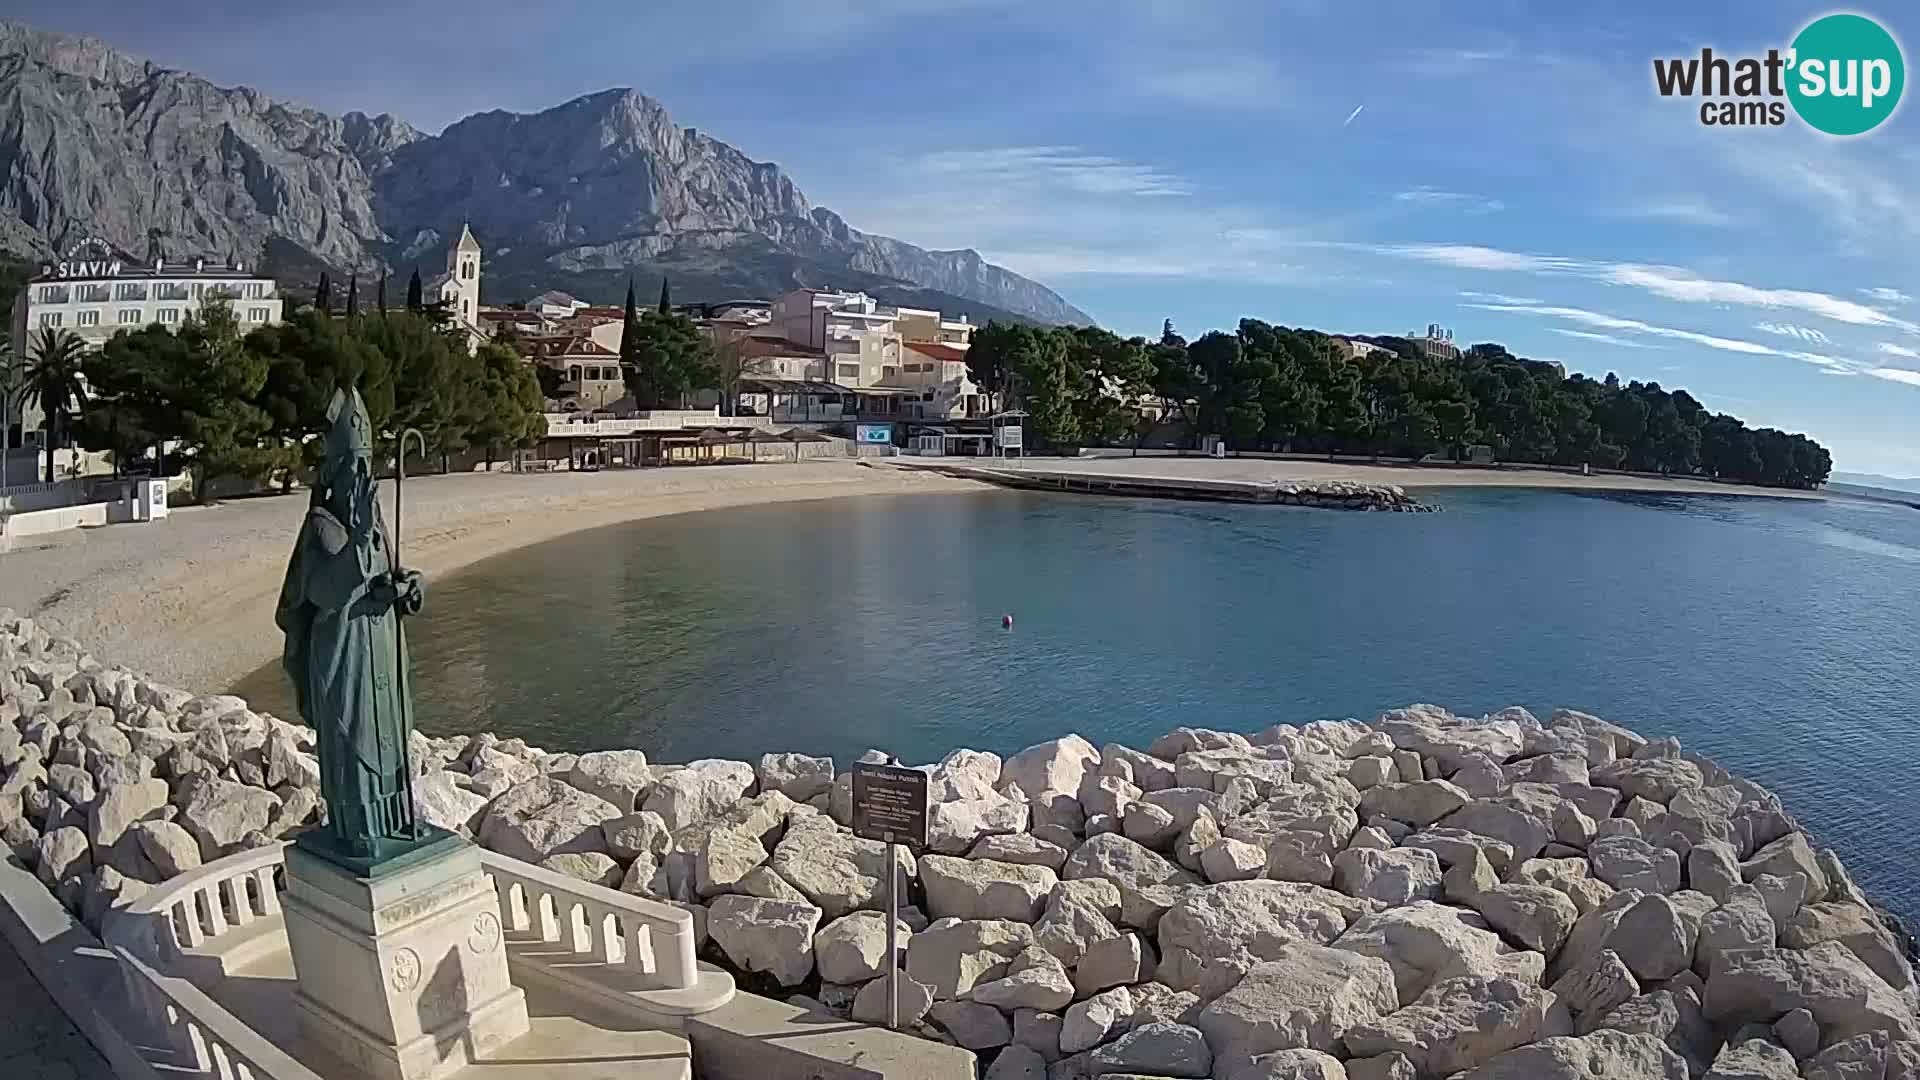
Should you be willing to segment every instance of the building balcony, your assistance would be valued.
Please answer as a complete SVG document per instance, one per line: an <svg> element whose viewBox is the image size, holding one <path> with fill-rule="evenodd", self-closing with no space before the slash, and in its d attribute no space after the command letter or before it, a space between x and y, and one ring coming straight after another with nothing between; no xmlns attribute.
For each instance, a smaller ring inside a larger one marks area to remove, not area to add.
<svg viewBox="0 0 1920 1080"><path fill-rule="evenodd" d="M191 289L185 284L162 284L154 286L153 299L157 301L183 301L191 299Z"/></svg>

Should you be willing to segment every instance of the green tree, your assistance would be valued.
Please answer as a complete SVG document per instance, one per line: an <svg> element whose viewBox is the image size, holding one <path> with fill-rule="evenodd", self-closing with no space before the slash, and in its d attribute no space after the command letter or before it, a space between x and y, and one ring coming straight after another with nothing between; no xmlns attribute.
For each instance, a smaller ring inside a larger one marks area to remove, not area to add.
<svg viewBox="0 0 1920 1080"><path fill-rule="evenodd" d="M1154 369L1143 338L1122 339L1113 333L1094 327L1056 329L1067 355L1068 370L1074 381L1073 402L1080 438L1088 443L1113 445L1133 435L1138 427L1139 402L1151 393Z"/></svg>
<svg viewBox="0 0 1920 1080"><path fill-rule="evenodd" d="M668 279L663 275L657 310L658 315L666 316L672 313L669 290Z"/></svg>
<svg viewBox="0 0 1920 1080"><path fill-rule="evenodd" d="M1079 375L1070 358L1066 338L1072 331L1036 332L1017 358L1015 374L1022 389L1023 403L1035 433L1048 445L1062 449L1079 447L1082 437L1079 414L1076 409Z"/></svg>
<svg viewBox="0 0 1920 1080"><path fill-rule="evenodd" d="M331 314L332 292L331 281L327 271L322 270L317 284L314 305L320 312Z"/></svg>
<svg viewBox="0 0 1920 1080"><path fill-rule="evenodd" d="M204 303L180 328L179 368L170 383L174 405L180 410L183 446L190 459L196 496L204 499L210 480L233 475L251 480L262 480L287 463L287 453L268 438L273 421L255 401L267 378L268 360L247 347L229 301L215 298Z"/></svg>
<svg viewBox="0 0 1920 1080"><path fill-rule="evenodd" d="M466 448L480 406L476 405L477 368L463 340L439 328L429 311L390 314L387 319L359 321L360 332L385 360L392 378L387 415L377 415L374 398L367 397L368 411L376 429L394 438L407 427L419 428L425 438L427 452L440 455L444 466L446 456Z"/></svg>
<svg viewBox="0 0 1920 1080"><path fill-rule="evenodd" d="M667 409L684 407L685 398L694 391L716 387L719 374L711 341L688 317L649 311L640 314L630 336L624 327L621 347L623 379L639 409Z"/></svg>
<svg viewBox="0 0 1920 1080"><path fill-rule="evenodd" d="M1015 324L991 321L977 329L972 336L966 359L969 376L1001 409L1007 407L1008 381L1017 357L1031 347L1032 328Z"/></svg>
<svg viewBox="0 0 1920 1080"><path fill-rule="evenodd" d="M247 348L267 360L268 372L256 402L270 417L269 439L286 450L283 483L291 486L296 465L310 469L318 464L324 448L319 437L328 427L324 412L334 390L342 386L359 386L378 429L392 411L393 385L386 358L368 338L366 319L334 320L313 310L303 310L281 323L259 328L247 336Z"/></svg>
<svg viewBox="0 0 1920 1080"><path fill-rule="evenodd" d="M46 432L46 483L55 482L55 452L65 437L71 421L79 411L86 396L82 373L85 344L77 335L54 327L42 327L29 344L27 369L28 399L36 404L42 416Z"/></svg>
<svg viewBox="0 0 1920 1080"><path fill-rule="evenodd" d="M357 272L350 275L349 284L346 296L345 315L350 318L358 315L358 305Z"/></svg>
<svg viewBox="0 0 1920 1080"><path fill-rule="evenodd" d="M642 397L641 390L636 389L636 379L646 377L641 368L640 352L642 341L634 280L630 275L625 302L621 336L618 351L620 367L629 390L637 402ZM652 398L651 386L645 388L648 399ZM559 375L558 369L552 369ZM558 379L555 383L557 391Z"/></svg>
<svg viewBox="0 0 1920 1080"><path fill-rule="evenodd" d="M77 425L76 437L86 449L111 453L117 474L153 452L155 475L166 473L165 442L185 437L184 419L177 403L179 373L186 367L184 340L157 323L142 328L120 331L83 360L82 369L90 393Z"/></svg>
<svg viewBox="0 0 1920 1080"><path fill-rule="evenodd" d="M406 295L406 309L411 312L418 312L424 307L423 283L417 266L413 269Z"/></svg>
<svg viewBox="0 0 1920 1080"><path fill-rule="evenodd" d="M479 370L482 408L470 434L471 444L485 449L488 470L502 451L530 445L546 432L542 393L533 369L510 345L495 340L482 345L474 356Z"/></svg>

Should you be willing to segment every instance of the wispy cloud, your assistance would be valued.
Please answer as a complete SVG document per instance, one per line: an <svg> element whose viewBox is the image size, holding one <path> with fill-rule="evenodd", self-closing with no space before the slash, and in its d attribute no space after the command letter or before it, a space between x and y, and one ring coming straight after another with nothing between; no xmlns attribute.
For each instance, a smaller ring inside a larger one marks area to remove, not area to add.
<svg viewBox="0 0 1920 1080"><path fill-rule="evenodd" d="M1882 342L1876 344L1876 351L1882 354L1898 357L1903 359L1920 360L1920 350L1891 343Z"/></svg>
<svg viewBox="0 0 1920 1080"><path fill-rule="evenodd" d="M1182 196L1192 193L1190 185L1182 178L1149 165L1082 153L1078 148L1063 146L1030 146L932 152L917 159L917 166L932 173L968 175L1008 185L1054 184L1090 195L1117 195L1147 197Z"/></svg>
<svg viewBox="0 0 1920 1080"><path fill-rule="evenodd" d="M1592 331L1579 330L1556 327L1549 327L1548 332L1574 338L1597 342L1617 347L1642 349L1659 348L1651 343L1635 341L1609 334Z"/></svg>
<svg viewBox="0 0 1920 1080"><path fill-rule="evenodd" d="M1771 334L1788 337L1814 344L1830 344L1831 340L1826 334L1816 329L1789 324L1766 322L1755 323L1755 329Z"/></svg>
<svg viewBox="0 0 1920 1080"><path fill-rule="evenodd" d="M1188 105L1226 109L1265 109L1284 104L1293 98L1292 86L1273 62L1262 58L1248 57L1224 60L1216 58L1197 58L1192 62L1134 75L1139 92L1149 97Z"/></svg>
<svg viewBox="0 0 1920 1080"><path fill-rule="evenodd" d="M1445 190L1425 185L1395 193L1395 201L1425 206L1457 209L1470 214L1484 214L1497 212L1504 209L1505 205L1502 201L1473 194Z"/></svg>
<svg viewBox="0 0 1920 1080"><path fill-rule="evenodd" d="M1912 302L1913 297L1895 288L1881 287L1872 287L1859 290L1862 294L1877 302L1890 305L1903 305Z"/></svg>
<svg viewBox="0 0 1920 1080"><path fill-rule="evenodd" d="M1341 127L1345 128L1351 125L1354 121L1362 112L1365 108L1365 104L1363 103L1353 109L1342 122Z"/></svg>
<svg viewBox="0 0 1920 1080"><path fill-rule="evenodd" d="M1515 296L1503 293L1463 290L1457 295L1468 300L1499 304L1536 305L1543 302L1533 298Z"/></svg>
<svg viewBox="0 0 1920 1080"><path fill-rule="evenodd" d="M1739 282L1711 279L1682 268L1647 264L1598 262L1568 257L1511 251L1475 245L1437 244L1373 246L1379 253L1465 269L1583 276L1609 284L1633 288L1667 300L1688 303L1720 304L1797 311L1852 325L1886 327L1920 335L1920 324L1852 300L1816 291L1759 287Z"/></svg>
<svg viewBox="0 0 1920 1080"><path fill-rule="evenodd" d="M1747 355L1784 357L1822 367L1853 368L1847 361L1829 355L1800 351L1778 349L1763 343L1723 337L1680 328L1668 327L1579 308L1541 305L1536 306L1489 304L1471 304L1467 306L1485 310L1517 313L1573 322L1601 330L1640 334L1682 341L1716 350Z"/></svg>
<svg viewBox="0 0 1920 1080"><path fill-rule="evenodd" d="M1733 218L1696 195L1648 200L1620 207L1613 213L1619 217L1648 220L1667 223L1708 227L1724 227L1733 224Z"/></svg>
<svg viewBox="0 0 1920 1080"><path fill-rule="evenodd" d="M1920 371L1891 368L1869 368L1865 373L1874 377L1920 387Z"/></svg>

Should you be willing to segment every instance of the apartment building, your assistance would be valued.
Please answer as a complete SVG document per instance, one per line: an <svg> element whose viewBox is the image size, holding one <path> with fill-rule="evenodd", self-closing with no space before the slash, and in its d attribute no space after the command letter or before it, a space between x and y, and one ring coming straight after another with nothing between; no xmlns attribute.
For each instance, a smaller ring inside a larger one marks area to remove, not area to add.
<svg viewBox="0 0 1920 1080"><path fill-rule="evenodd" d="M33 337L45 328L74 333L90 347L97 347L118 331L158 324L175 330L209 300L227 299L243 330L282 321L283 301L273 280L248 271L245 265L208 260L135 262L121 257L102 241L89 239L71 248L61 260L44 265L40 273L26 284L15 304L10 337L10 363L25 364ZM44 422L36 405L28 404L14 409L6 422L16 425L34 442Z"/></svg>

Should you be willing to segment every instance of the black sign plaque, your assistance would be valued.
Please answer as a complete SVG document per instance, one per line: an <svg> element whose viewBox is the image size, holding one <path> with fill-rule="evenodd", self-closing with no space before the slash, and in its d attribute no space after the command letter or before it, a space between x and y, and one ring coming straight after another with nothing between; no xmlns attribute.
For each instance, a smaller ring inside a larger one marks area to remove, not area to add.
<svg viewBox="0 0 1920 1080"><path fill-rule="evenodd" d="M875 763L857 762L852 767L852 830L857 837L881 842L904 844L912 848L925 848L927 837L929 776L921 770Z"/></svg>

